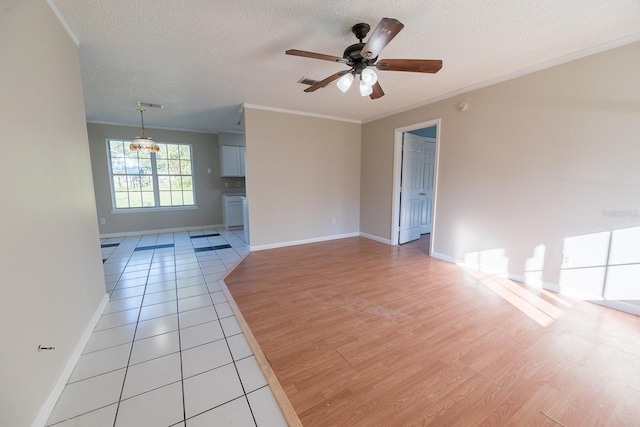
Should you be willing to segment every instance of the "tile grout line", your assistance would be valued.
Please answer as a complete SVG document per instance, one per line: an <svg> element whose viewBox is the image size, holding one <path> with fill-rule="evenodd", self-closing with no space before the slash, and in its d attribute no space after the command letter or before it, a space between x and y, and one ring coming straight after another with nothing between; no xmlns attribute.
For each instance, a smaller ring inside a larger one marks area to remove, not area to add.
<svg viewBox="0 0 640 427"><path fill-rule="evenodd" d="M182 422L184 422L184 427L188 426L187 425L186 412L186 400L185 395L183 359L182 348L181 336L180 317L179 300L178 289L178 276L177 267L176 260L175 237L175 233L173 233L174 245L174 265L176 268L174 268L175 293L176 297L176 313L178 332L178 341L180 364L180 376L182 400ZM195 251L194 254L195 257Z"/></svg>
<svg viewBox="0 0 640 427"><path fill-rule="evenodd" d="M128 372L131 360L134 345L140 319L142 309L142 305L144 301L144 291L143 293L143 298L141 301L135 328L131 344L131 348L129 354L121 388L120 393L118 400L113 422L113 427L116 427L116 424L121 403ZM149 271L153 262L153 255L152 253L149 265ZM147 284L145 280L144 290L145 292ZM139 243L141 239L137 242ZM157 235L156 240L157 242ZM154 251L155 254L155 248Z"/></svg>
<svg viewBox="0 0 640 427"><path fill-rule="evenodd" d="M118 278L115 282L114 288L109 291L108 293L110 298L113 293L117 286L117 285L125 271L135 251L131 251L127 258L127 262L122 270L118 276ZM104 266L105 264L111 257L116 251L117 250L113 250L109 255L106 260L103 264L103 272L104 270ZM137 240L136 245L138 244L142 237L141 235ZM122 239L122 240L119 244L119 245L126 240L126 237Z"/></svg>
<svg viewBox="0 0 640 427"><path fill-rule="evenodd" d="M243 396L239 396L238 398L244 397L246 401L248 406L255 426L257 426L257 422L250 403L248 399L247 393L238 369L235 358L228 342L227 335L222 326L216 305L213 299L209 287L205 278L205 284L207 287L209 297L211 301L212 305L222 329L225 342L229 351L235 371L241 386L243 394ZM200 259L198 259L199 267L204 278L204 274L200 265ZM231 246L227 240L227 239L223 237L224 240ZM225 269L228 270L225 265Z"/></svg>
<svg viewBox="0 0 640 427"><path fill-rule="evenodd" d="M107 347L94 350L85 354L89 354L125 345L130 345L129 352L120 389L120 393L116 402L105 405L77 415L71 418L76 418L112 405L116 405L113 421L113 427L118 423L119 410L124 397L124 389L127 379L129 368L138 364L131 365L133 350L136 340L137 335L143 331L139 328L140 322L151 321L158 318L167 317L171 315L165 315L142 320L141 321L142 313L147 295L147 290L150 285L148 282L155 263L163 261L165 262L170 261L173 265L173 289L175 297L176 310L177 330L170 331L159 334L152 335L141 339L142 340L165 334L171 332L177 332L178 336L178 351L170 354L179 353L180 361L183 410L183 419L173 424L177 426L184 422L184 427L187 425L186 410L186 397L184 391L184 371L182 355L183 347L181 339L180 310L180 296L178 283L180 275L177 266L177 260L178 252L180 252L181 259L188 260L192 256L196 257L193 263L198 269L200 273L193 277L203 278L202 284L205 288L206 292L201 294L188 296L181 299L209 296L209 301L213 307L216 317L215 321L222 327L221 319L212 294L209 288L209 281L203 270L202 264L211 261L209 254L217 256L216 262L221 264L225 271L229 271L229 268L222 259L217 251L204 253L202 262L192 243L198 239L180 239L180 245L184 244L184 246L176 247L176 234L175 232L170 235L173 242L171 246L172 251L167 253L165 248L156 246L167 243L166 236L156 235L150 239L151 236L137 236L133 240L126 237L121 240L118 248L114 250L106 257L105 262L109 260L118 260L106 265L110 272L116 273L118 278L114 282L113 288L108 293L110 302L117 301L121 301L130 298L134 298L141 297L139 304L135 304L130 308L120 309L106 314L116 314L124 312L128 310L138 309L137 317L135 321L97 331L101 332L134 325L131 341L118 344L112 344ZM252 356L252 354L237 361L232 354L228 338L242 334L242 332L228 336L222 328L222 337L231 356L231 361L227 365L233 363L236 374L242 389L242 394L235 398L222 403L199 414L194 414L190 419L240 398L244 396L251 413L254 425L258 425L256 419L248 399L247 391L240 376L238 367L236 362ZM230 244L226 237L219 234L218 236L213 236L218 244L214 245L208 236L206 240L212 247L217 246L228 246L229 251L225 251L225 257L230 258L231 256L243 259L237 249ZM127 269L133 266L137 269L129 273L146 270L146 278L143 284L122 288L118 286L126 280L131 280L144 278L144 275L134 278L124 277L127 273ZM133 295L115 300L111 300L111 297L116 290L125 290L136 287L142 287L142 295ZM153 246L150 257L142 251L139 257L136 254L136 248L140 245L145 245L142 247ZM139 393L130 397L125 400L139 396L177 382L177 381ZM146 307L150 307L172 301L168 301L151 304ZM200 284L194 284L183 287L186 288L200 286ZM207 274L214 278L218 273L212 272ZM186 312L196 310L199 308L192 308L185 311ZM146 268L140 269L139 266L146 264ZM200 325L209 322L204 322L196 325L191 325L191 327ZM122 368L105 372L106 373L114 372ZM191 276L182 278L186 280L191 279ZM155 241L155 245L151 245L151 240ZM94 377L84 378L82 380L93 378ZM211 284L215 279L211 278ZM204 229L200 231L204 234ZM221 244L226 241L226 245ZM237 259L233 264L237 264ZM137 364L147 362L142 361ZM227 317L233 317L233 314Z"/></svg>

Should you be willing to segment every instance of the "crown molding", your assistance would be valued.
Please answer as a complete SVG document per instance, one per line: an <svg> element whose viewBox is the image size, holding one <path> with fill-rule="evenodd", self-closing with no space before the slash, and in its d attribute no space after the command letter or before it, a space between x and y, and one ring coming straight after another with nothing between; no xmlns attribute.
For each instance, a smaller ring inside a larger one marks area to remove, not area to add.
<svg viewBox="0 0 640 427"><path fill-rule="evenodd" d="M320 118L339 121L358 124L364 123L361 120L351 119L314 113L304 112L293 110L263 106L245 103L243 106L244 109L253 109L269 111L290 114Z"/></svg>
<svg viewBox="0 0 640 427"><path fill-rule="evenodd" d="M66 31L78 48L80 46L80 42L78 38L72 30L59 10L52 0L45 0Z"/></svg>

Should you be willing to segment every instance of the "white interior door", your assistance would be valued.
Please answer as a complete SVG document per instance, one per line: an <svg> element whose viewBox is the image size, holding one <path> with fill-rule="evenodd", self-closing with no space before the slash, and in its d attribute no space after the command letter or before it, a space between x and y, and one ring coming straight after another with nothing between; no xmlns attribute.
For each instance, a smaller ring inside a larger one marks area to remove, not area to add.
<svg viewBox="0 0 640 427"><path fill-rule="evenodd" d="M434 191L435 154L435 142L431 142L425 141L423 162L421 170L422 176L422 182L420 220L420 234L431 233L432 227L432 218Z"/></svg>
<svg viewBox="0 0 640 427"><path fill-rule="evenodd" d="M430 233L432 226L432 218L434 187L435 143L423 137L404 132L403 137L401 188L400 221L399 242L400 244L419 239L421 234Z"/></svg>
<svg viewBox="0 0 640 427"><path fill-rule="evenodd" d="M403 159L403 143L405 135L409 132L422 133L429 135L425 140L434 143L435 147L433 159L433 168L431 178L432 185L431 200L431 208L427 214L431 222L431 227L430 250L432 250L437 238L438 220L436 214L436 208L438 192L438 174L439 130L441 123L440 118L394 129L394 137L393 189L392 194L392 213L390 225L390 244L395 245L400 244L400 228L402 212L401 206L401 202Z"/></svg>
<svg viewBox="0 0 640 427"><path fill-rule="evenodd" d="M401 189L400 221L399 244L418 239L420 236L421 191L422 193L421 170L424 147L424 143L416 136L408 133L403 133Z"/></svg>

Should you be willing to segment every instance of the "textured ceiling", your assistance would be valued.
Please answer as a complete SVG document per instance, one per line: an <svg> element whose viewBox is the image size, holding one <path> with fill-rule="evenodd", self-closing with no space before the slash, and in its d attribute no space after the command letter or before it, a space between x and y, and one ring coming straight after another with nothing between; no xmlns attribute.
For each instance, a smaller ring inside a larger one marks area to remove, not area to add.
<svg viewBox="0 0 640 427"><path fill-rule="evenodd" d="M238 112L242 103L364 121L529 69L606 44L613 45L640 39L640 0L403 0L394 2L377 0L358 1L350 0L304 1L296 0L181 0L134 1L128 0L52 0L80 42L80 57L87 121L139 125L136 101L165 104L165 110L151 110L145 113L145 125L153 127L211 132L240 130ZM296 82L303 77L320 80L346 67L342 64L285 55L284 50L292 48L340 56L346 46L357 42L350 27L359 22L369 23L373 30L382 17L397 18L406 26L383 51L379 58L442 59L444 66L438 74L377 72L386 96L376 100L360 97L356 86L344 95L332 84L313 93L304 93L305 86Z"/></svg>

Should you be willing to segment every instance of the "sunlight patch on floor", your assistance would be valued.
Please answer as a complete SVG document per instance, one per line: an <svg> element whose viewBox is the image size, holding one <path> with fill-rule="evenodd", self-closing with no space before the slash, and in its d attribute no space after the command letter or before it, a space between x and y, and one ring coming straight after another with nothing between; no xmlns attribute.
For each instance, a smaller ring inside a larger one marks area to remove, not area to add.
<svg viewBox="0 0 640 427"><path fill-rule="evenodd" d="M484 285L525 314L541 326L546 327L550 325L564 313L558 308L512 281L506 278L476 270L465 266L460 266L466 271Z"/></svg>

